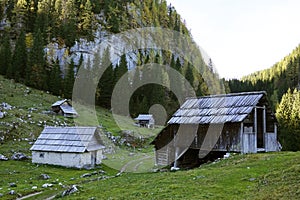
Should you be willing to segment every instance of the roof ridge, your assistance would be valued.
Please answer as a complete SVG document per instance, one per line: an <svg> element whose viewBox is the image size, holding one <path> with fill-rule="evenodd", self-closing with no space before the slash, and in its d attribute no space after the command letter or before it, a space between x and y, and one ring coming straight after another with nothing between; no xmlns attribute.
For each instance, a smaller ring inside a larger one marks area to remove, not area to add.
<svg viewBox="0 0 300 200"><path fill-rule="evenodd" d="M220 94L216 94L204 96L194 97L187 97L186 100L191 99L209 98L214 97L224 97L237 96L252 95L258 94L262 94L266 95L267 94L266 91L253 91L249 92L244 92L234 93Z"/></svg>

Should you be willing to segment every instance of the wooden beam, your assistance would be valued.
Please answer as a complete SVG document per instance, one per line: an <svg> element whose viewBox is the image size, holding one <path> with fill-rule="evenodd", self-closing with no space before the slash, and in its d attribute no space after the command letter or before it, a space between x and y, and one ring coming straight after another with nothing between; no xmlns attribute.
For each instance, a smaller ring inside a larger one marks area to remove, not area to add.
<svg viewBox="0 0 300 200"><path fill-rule="evenodd" d="M244 148L243 133L244 133L243 128L243 121L240 125L240 141L241 147L240 151L243 153L246 153L244 152Z"/></svg>
<svg viewBox="0 0 300 200"><path fill-rule="evenodd" d="M254 111L254 131L255 135L254 139L255 141L254 142L255 146L254 148L255 150L254 151L256 154L257 150L257 109L255 106Z"/></svg>
<svg viewBox="0 0 300 200"><path fill-rule="evenodd" d="M262 137L263 141L263 146L267 151L268 146L267 148L268 143L269 142L265 140L267 140L266 135L266 107L264 104L263 109L263 139Z"/></svg>

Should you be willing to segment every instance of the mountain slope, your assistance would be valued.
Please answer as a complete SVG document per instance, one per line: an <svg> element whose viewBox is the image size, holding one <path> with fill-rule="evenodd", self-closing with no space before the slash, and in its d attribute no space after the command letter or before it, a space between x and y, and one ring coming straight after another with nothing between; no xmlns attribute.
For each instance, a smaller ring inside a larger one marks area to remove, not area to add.
<svg viewBox="0 0 300 200"><path fill-rule="evenodd" d="M289 88L293 90L295 88L299 88L300 80L300 45L298 45L290 54L286 56L280 61L271 67L267 69L259 71L243 77L239 80L229 80L228 83L231 91L234 92L248 91L257 90L266 90L273 106L275 107L280 101L282 97L287 91Z"/></svg>

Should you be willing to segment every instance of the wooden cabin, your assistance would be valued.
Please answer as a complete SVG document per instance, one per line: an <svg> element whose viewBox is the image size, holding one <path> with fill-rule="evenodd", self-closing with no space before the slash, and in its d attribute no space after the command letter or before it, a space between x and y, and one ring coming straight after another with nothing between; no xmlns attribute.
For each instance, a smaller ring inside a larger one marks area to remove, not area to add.
<svg viewBox="0 0 300 200"><path fill-rule="evenodd" d="M133 120L136 120L138 125L141 127L154 128L155 122L155 121L152 114L139 114L139 116Z"/></svg>
<svg viewBox="0 0 300 200"><path fill-rule="evenodd" d="M261 91L257 92L248 92L206 96L198 98L189 98L183 104L173 115L169 121L167 126L160 132L151 144L155 145L156 159L156 164L162 166L174 164L175 165L182 163L191 163L203 158L210 153L215 152L224 153L228 152L249 153L276 151L280 151L280 145L277 140L277 121L268 102L266 92Z"/></svg>
<svg viewBox="0 0 300 200"><path fill-rule="evenodd" d="M58 114L62 115L66 117L77 117L78 115L78 114L74 108L72 106L69 100L66 99L58 101L53 104L52 105L51 107L53 112L57 113Z"/></svg>
<svg viewBox="0 0 300 200"><path fill-rule="evenodd" d="M34 144L30 149L32 152L32 162L35 163L56 165L68 167L82 168L84 167L93 168L96 164L100 164L102 160L103 156L102 151L104 148L98 131L96 127L45 127L44 129Z"/></svg>

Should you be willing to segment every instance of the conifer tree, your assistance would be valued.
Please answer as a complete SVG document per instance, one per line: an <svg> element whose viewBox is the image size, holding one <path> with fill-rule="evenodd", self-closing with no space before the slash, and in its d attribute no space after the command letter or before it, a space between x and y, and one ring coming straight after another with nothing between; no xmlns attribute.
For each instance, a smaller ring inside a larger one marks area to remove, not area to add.
<svg viewBox="0 0 300 200"><path fill-rule="evenodd" d="M106 68L99 81L98 85L100 93L100 98L98 99L98 103L102 106L106 108L110 108L111 106L111 97L114 85L114 75L113 66L110 60L110 53L109 49L106 49L104 52L102 57L101 68Z"/></svg>
<svg viewBox="0 0 300 200"><path fill-rule="evenodd" d="M55 95L59 95L61 94L62 80L62 73L60 67L58 57L55 62L54 60L53 62L53 66L50 73L49 86L49 90Z"/></svg>
<svg viewBox="0 0 300 200"><path fill-rule="evenodd" d="M10 39L8 34L5 34L3 40L0 45L0 74L2 75L6 75L7 69L11 69L11 59L12 55L11 54L11 50ZM11 70L9 70L11 74L12 74ZM10 78L12 78L11 76Z"/></svg>
<svg viewBox="0 0 300 200"><path fill-rule="evenodd" d="M296 88L292 93L290 89L289 89L288 88L288 93L284 94L276 112L276 116L279 122L279 131L278 136L284 150L289 150L296 151L300 150L300 113L299 115L300 107L300 93Z"/></svg>
<svg viewBox="0 0 300 200"><path fill-rule="evenodd" d="M26 73L27 81L26 79L27 84L34 87L39 89L43 89L47 90L48 89L48 85L46 82L47 78L46 69L46 65L45 54L43 44L43 39L40 31L39 28L35 34L34 32L34 37L33 46L31 50L30 49L29 59L29 63L27 67Z"/></svg>
<svg viewBox="0 0 300 200"><path fill-rule="evenodd" d="M72 93L75 79L75 64L73 59L72 58L68 66L67 73L64 80L64 94L65 98L70 98L72 97Z"/></svg>
<svg viewBox="0 0 300 200"><path fill-rule="evenodd" d="M26 75L27 63L28 60L27 51L25 38L25 34L23 30L17 40L15 48L13 55L12 60L11 70L8 70L7 74L9 78L15 78L17 82L18 81L23 81Z"/></svg>

